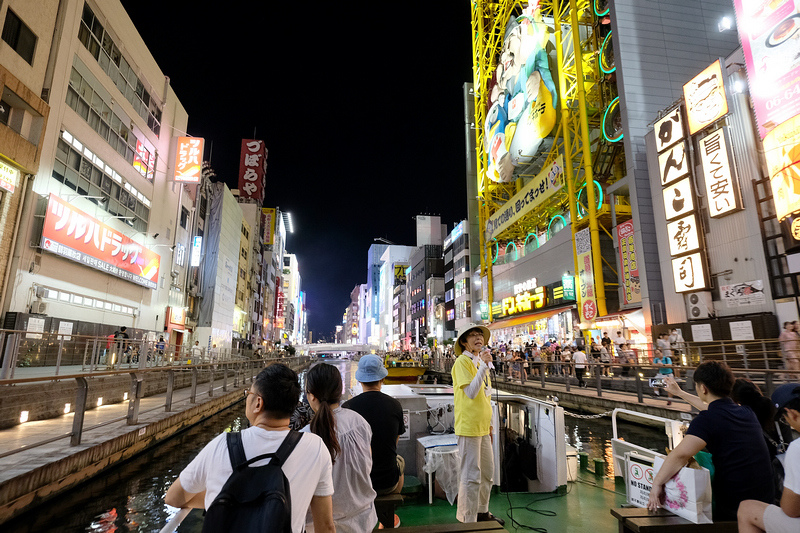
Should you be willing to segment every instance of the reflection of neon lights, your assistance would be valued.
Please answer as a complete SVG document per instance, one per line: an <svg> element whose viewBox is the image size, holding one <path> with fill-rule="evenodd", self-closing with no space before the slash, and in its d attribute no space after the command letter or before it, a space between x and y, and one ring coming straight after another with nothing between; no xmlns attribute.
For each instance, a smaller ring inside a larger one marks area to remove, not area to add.
<svg viewBox="0 0 800 533"><path fill-rule="evenodd" d="M523 248L527 249L527 244L530 237L533 236L535 239L536 244L536 248L534 249L538 249L540 247L540 243L538 237L535 233L531 232L526 236L526 238L523 247Z"/></svg>
<svg viewBox="0 0 800 533"><path fill-rule="evenodd" d="M557 218L561 219L562 223L562 230L567 225L565 217L561 215L556 215L551 218L551 220L549 223L547 228L547 232L550 238L552 238L553 234L553 232L551 232L551 227L553 223L556 219Z"/></svg>
<svg viewBox="0 0 800 533"><path fill-rule="evenodd" d="M603 116L602 124L601 128L605 139L610 142L616 142L620 141L623 137L625 133L620 133L618 137L614 139L609 138L606 132L606 120L611 109L616 107L619 103L619 97L616 97L609 105L606 109Z"/></svg>
<svg viewBox="0 0 800 533"><path fill-rule="evenodd" d="M496 238L491 239L495 242L495 252L493 255L492 264L496 264L495 263L499 255L499 244Z"/></svg>
<svg viewBox="0 0 800 533"><path fill-rule="evenodd" d="M600 13L597 6L599 0L593 0L593 9L596 16L601 16L601 17L606 15L609 14L610 10L608 3L607 2L606 8L604 12Z"/></svg>
<svg viewBox="0 0 800 533"><path fill-rule="evenodd" d="M512 241L507 244L505 251L506 255L508 252L509 246L513 246L514 248L515 255L514 260L516 261L518 258L518 249L515 243Z"/></svg>
<svg viewBox="0 0 800 533"><path fill-rule="evenodd" d="M585 184L578 192L577 202L578 218L582 218L587 215L586 209L584 209L581 203L581 197L585 190ZM597 211L601 208L603 201L603 193L602 188L598 182L595 179L593 182L596 188L598 193L597 198Z"/></svg>
<svg viewBox="0 0 800 533"><path fill-rule="evenodd" d="M599 63L601 71L606 74L613 73L616 69L615 63L612 69L605 69L606 60L604 61L607 49L606 47L613 32L609 32L604 40L600 50L600 59Z"/></svg>

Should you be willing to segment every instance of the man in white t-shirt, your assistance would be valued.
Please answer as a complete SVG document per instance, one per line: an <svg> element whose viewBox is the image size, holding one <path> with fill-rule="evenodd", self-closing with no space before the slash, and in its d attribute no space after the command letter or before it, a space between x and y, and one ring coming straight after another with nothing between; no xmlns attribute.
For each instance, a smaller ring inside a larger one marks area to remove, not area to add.
<svg viewBox="0 0 800 533"><path fill-rule="evenodd" d="M281 364L273 364L260 372L250 389L245 391L245 412L251 426L241 432L246 458L276 451L289 432L290 417L299 400L300 388L296 372ZM312 433L305 433L282 467L290 486L293 533L303 533L306 514L310 509L316 533L335 533L332 511L333 482L331 457L321 438ZM208 509L232 473L225 432L213 439L182 472L166 493L165 502L170 506ZM261 466L270 460L255 462L252 466Z"/></svg>
<svg viewBox="0 0 800 533"><path fill-rule="evenodd" d="M800 531L800 440L795 440L789 445L784 462L785 477L783 492L780 501L780 506L772 505L756 500L746 500L741 503L738 510L738 529L740 533L745 533L766 531L768 533L796 533ZM794 430L800 432L800 382L781 385L771 396L777 410L777 417L782 417Z"/></svg>
<svg viewBox="0 0 800 533"><path fill-rule="evenodd" d="M586 387L586 384L584 380L584 373L586 368L587 358L585 353L582 349L578 348L572 353L572 360L574 364L575 368L575 373L579 383L579 387Z"/></svg>

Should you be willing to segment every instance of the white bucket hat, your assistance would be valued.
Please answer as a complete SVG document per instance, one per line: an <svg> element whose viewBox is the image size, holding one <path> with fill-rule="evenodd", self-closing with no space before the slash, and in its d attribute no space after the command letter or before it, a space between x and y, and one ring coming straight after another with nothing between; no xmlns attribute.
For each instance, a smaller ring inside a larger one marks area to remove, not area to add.
<svg viewBox="0 0 800 533"><path fill-rule="evenodd" d="M457 355L461 355L463 348L460 341L465 338L466 334L473 330L478 329L483 335L484 341L484 345L488 345L491 335L489 329L485 326L476 323L472 323L465 326L459 334L454 345L454 353Z"/></svg>

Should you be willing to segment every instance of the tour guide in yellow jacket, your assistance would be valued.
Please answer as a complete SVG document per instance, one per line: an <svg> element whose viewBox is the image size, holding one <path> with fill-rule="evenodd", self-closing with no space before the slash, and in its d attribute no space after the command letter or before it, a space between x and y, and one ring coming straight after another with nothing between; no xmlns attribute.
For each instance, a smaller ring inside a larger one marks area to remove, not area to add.
<svg viewBox="0 0 800 533"><path fill-rule="evenodd" d="M451 372L453 383L455 410L455 427L461 459L457 512L457 519L462 522L470 522L495 520L503 524L502 520L489 513L488 507L494 469L491 433L492 410L490 400L491 388L489 376L490 352L486 347L491 336L487 327L470 323L459 335L454 346L454 353L458 355Z"/></svg>

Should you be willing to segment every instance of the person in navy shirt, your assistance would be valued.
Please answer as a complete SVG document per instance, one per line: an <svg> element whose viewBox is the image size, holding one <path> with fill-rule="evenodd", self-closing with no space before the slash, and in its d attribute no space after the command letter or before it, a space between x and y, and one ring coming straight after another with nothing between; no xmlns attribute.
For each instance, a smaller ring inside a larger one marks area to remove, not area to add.
<svg viewBox="0 0 800 533"><path fill-rule="evenodd" d="M715 505L713 516L714 521L736 521L739 503L751 499L771 503L774 495L770 457L758 420L750 408L736 404L730 397L734 382L734 377L729 367L722 362L712 361L699 364L694 374L696 397L681 390L672 379L666 379L668 391L683 398L700 409L704 408L691 423L684 439L668 456L655 477L649 499L648 508L655 511L662 503L664 495L664 484L681 470L695 454L705 448L711 453L715 471L712 488Z"/></svg>

